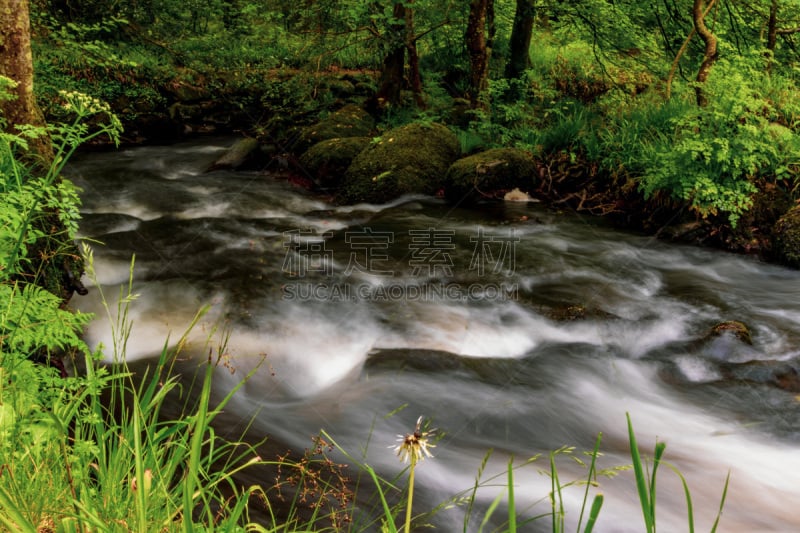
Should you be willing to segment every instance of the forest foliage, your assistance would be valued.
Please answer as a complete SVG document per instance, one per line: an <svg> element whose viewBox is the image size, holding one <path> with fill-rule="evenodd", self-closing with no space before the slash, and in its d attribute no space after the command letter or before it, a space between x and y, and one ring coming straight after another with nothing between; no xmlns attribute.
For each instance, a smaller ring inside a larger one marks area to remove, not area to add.
<svg viewBox="0 0 800 533"><path fill-rule="evenodd" d="M236 98L256 86L277 113L321 112L333 103L330 92L318 91L318 83L297 83L321 73L349 71L372 72L383 120L392 125L415 120L443 121L458 131L465 148L514 146L545 154L565 153L599 167L604 175L628 187L634 185L646 198L661 197L682 203L702 217L716 217L734 226L753 204L753 195L767 184L777 187L787 199L795 199L798 164L798 55L796 35L800 29L800 6L793 2L773 0L574 0L373 1L331 0L292 2L281 0L219 0L204 2L86 0L69 2L41 1L33 4L40 97L46 106L57 89L78 89L111 102L124 119L158 107L167 97L163 88L179 79ZM271 126L263 117L254 117L254 129ZM467 99L467 113L455 112Z"/></svg>

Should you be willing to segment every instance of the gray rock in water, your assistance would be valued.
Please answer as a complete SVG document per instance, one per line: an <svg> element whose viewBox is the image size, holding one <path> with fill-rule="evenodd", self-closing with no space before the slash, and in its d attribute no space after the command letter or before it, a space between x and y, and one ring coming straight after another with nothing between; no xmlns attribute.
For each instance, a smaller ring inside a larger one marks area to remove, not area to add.
<svg viewBox="0 0 800 533"><path fill-rule="evenodd" d="M254 138L246 137L236 141L232 146L209 167L208 171L228 169L234 170L243 166L248 160L252 156L257 152L260 143Z"/></svg>

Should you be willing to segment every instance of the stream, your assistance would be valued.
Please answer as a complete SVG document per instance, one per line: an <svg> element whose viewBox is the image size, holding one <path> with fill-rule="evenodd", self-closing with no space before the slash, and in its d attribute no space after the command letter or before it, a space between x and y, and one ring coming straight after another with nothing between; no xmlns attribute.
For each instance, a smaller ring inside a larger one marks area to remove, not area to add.
<svg viewBox="0 0 800 533"><path fill-rule="evenodd" d="M667 444L664 460L680 470L691 489L697 531L711 530L728 472L731 480L718 532L796 532L800 525L800 273L746 257L669 243L612 228L599 220L551 210L536 203L508 203L469 209L455 208L433 197L406 197L386 205L338 206L268 172L204 171L234 141L214 137L171 146L146 147L80 155L69 166L69 175L83 191L82 234L103 243L93 244L98 282L108 298L128 281L131 256L135 253L133 323L127 359L144 363L157 357L168 337L174 345L200 307L211 306L191 335L183 368L193 370L209 355L203 340L230 332L225 352L233 372L221 367L214 383L221 395L258 364L256 373L235 396L223 420L232 434L247 428L300 451L311 446L310 437L323 429L343 448L390 480L404 468L390 447L423 415L442 437L417 469L416 511L421 512L472 488L485 454L491 449L470 521L464 527L465 505L444 509L432 519L439 532L478 531L485 510L505 489L508 458L520 463L541 452L542 458L514 472L515 504L521 520L549 512L548 452L570 445L581 458L602 431L600 469L630 464L626 414L630 414L642 454L651 458L656 440ZM595 532L645 531L632 471L620 469L614 478L598 478L605 501ZM658 475L657 524L661 532L687 531L685 496L678 476L664 465ZM112 344L96 286L88 296L73 298L72 306L98 315L86 333L91 346ZM580 485L564 490L567 530L575 530L584 488ZM587 469L563 453L557 462L562 483L585 476ZM752 345L728 331L709 336L715 324L736 320L750 327ZM528 523L521 531L550 531L549 517ZM504 498L492 523L502 523Z"/></svg>

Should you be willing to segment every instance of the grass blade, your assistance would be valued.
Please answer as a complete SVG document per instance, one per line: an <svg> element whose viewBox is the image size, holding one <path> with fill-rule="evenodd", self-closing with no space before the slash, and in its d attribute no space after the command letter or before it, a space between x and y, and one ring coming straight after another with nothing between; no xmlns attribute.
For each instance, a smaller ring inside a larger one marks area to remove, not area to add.
<svg viewBox="0 0 800 533"><path fill-rule="evenodd" d="M377 475L372 467L368 465L364 465L374 482L383 507L385 519L386 519L385 523L387 527L387 533L397 533L397 531L391 511L379 482Z"/></svg>
<svg viewBox="0 0 800 533"><path fill-rule="evenodd" d="M656 517L656 474L666 447L666 444L662 442L657 442L655 446L654 460L649 489L650 502L650 506L649 510L654 532L655 531Z"/></svg>
<svg viewBox="0 0 800 533"><path fill-rule="evenodd" d="M690 490L684 476L682 474L676 467L672 467L673 470L678 476L681 481L684 491L686 499L687 504L688 522L689 533L694 533L694 528L693 507Z"/></svg>
<svg viewBox="0 0 800 533"><path fill-rule="evenodd" d="M629 438L630 450L639 497L647 533L654 533L654 525L652 521L652 516L650 512L651 506L648 491L648 484L646 479L642 462L629 413L626 414Z"/></svg>
<svg viewBox="0 0 800 533"><path fill-rule="evenodd" d="M463 533L467 533L468 528L474 505L478 488L479 488L482 476L483 473L490 457L494 450L490 448L484 456L476 476L475 483L468 499L464 519Z"/></svg>
<svg viewBox="0 0 800 533"><path fill-rule="evenodd" d="M555 452L550 452L551 481L551 495L552 517L552 529L553 533L560 533L564 531L564 514L562 490L555 461Z"/></svg>
<svg viewBox="0 0 800 533"><path fill-rule="evenodd" d="M592 459L587 477L587 481L582 502L578 523L576 530L579 532L583 521L584 513L588 499L589 491L591 485L594 480L596 480L596 461L599 453L599 449L602 438L602 433L598 433L594 447L591 455Z"/></svg>
<svg viewBox="0 0 800 533"><path fill-rule="evenodd" d="M482 533L484 528L487 524L496 509L503 497L503 492L496 497L487 509L483 519L478 529L478 533Z"/></svg>
<svg viewBox="0 0 800 533"><path fill-rule="evenodd" d="M516 533L516 515L514 495L513 463L513 458L510 458L508 465L508 513L509 533Z"/></svg>
<svg viewBox="0 0 800 533"><path fill-rule="evenodd" d="M717 528L721 517L727 494L730 478L730 471L726 477L726 478L718 512L718 513L710 533L716 533Z"/></svg>
<svg viewBox="0 0 800 533"><path fill-rule="evenodd" d="M586 528L584 529L584 533L591 533L596 522L604 500L604 496L601 494L597 494L593 500L592 506L590 512L587 522Z"/></svg>

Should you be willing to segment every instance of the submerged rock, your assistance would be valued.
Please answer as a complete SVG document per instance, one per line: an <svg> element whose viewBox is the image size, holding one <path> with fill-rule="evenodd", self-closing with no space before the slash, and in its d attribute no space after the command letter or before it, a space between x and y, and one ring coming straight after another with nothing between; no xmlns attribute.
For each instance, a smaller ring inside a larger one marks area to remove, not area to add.
<svg viewBox="0 0 800 533"><path fill-rule="evenodd" d="M724 379L772 386L790 393L800 393L800 375L798 362L785 362L770 360L766 361L754 361L736 365L725 365L721 367Z"/></svg>
<svg viewBox="0 0 800 533"><path fill-rule="evenodd" d="M374 373L390 373L395 376L398 372L414 372L441 376L447 373L454 375L470 375L484 382L492 383L501 383L505 386L513 385L522 381L523 377L519 372L518 363L512 359L489 357L462 356L449 352L438 350L406 348L408 349L377 349L370 352L364 366L364 372L368 375Z"/></svg>
<svg viewBox="0 0 800 533"><path fill-rule="evenodd" d="M345 137L331 139L317 143L304 153L299 160L300 165L306 173L314 179L317 185L324 188L337 186L353 160L357 155L369 146L372 138L366 137Z"/></svg>
<svg viewBox="0 0 800 533"><path fill-rule="evenodd" d="M800 268L800 206L796 206L791 209L785 214L779 218L773 229L773 250L777 260L783 264L789 266L796 268Z"/></svg>
<svg viewBox="0 0 800 533"><path fill-rule="evenodd" d="M414 123L388 131L355 157L344 176L339 199L346 203L368 202L373 203L383 203L409 193L435 194L442 188L448 167L457 159L460 153L460 144L456 135L443 125Z"/></svg>
<svg viewBox="0 0 800 533"><path fill-rule="evenodd" d="M516 190L521 193L511 199L522 199L522 193L527 194L535 188L539 172L535 158L530 152L513 148L496 148L457 160L448 170L445 188L446 197L450 200L460 202L464 201L475 202L481 199L502 199L510 192Z"/></svg>
<svg viewBox="0 0 800 533"><path fill-rule="evenodd" d="M562 322L596 319L600 319L604 320L617 318L617 317L600 309L594 308L588 308L583 305L563 305L565 306L555 307L546 312L546 316L552 320Z"/></svg>

